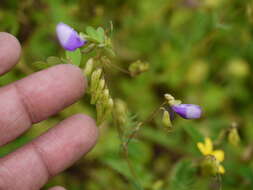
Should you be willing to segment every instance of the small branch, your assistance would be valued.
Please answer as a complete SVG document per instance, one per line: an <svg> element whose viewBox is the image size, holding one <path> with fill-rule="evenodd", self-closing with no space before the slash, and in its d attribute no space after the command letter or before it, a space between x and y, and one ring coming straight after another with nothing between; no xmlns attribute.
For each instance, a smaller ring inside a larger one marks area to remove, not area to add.
<svg viewBox="0 0 253 190"><path fill-rule="evenodd" d="M144 124L148 123L153 120L153 119L157 114L160 110L160 108L166 104L166 102L163 102L155 111L151 113L149 117L147 117L147 119L142 122L139 122L136 127L135 127L133 131L129 136L126 143L125 144L127 147L128 145L132 139L136 136L138 132Z"/></svg>
<svg viewBox="0 0 253 190"><path fill-rule="evenodd" d="M103 59L103 62L108 65L114 67L114 69L116 69L126 74L130 75L132 74L128 71L114 64L113 64L109 61L105 59Z"/></svg>

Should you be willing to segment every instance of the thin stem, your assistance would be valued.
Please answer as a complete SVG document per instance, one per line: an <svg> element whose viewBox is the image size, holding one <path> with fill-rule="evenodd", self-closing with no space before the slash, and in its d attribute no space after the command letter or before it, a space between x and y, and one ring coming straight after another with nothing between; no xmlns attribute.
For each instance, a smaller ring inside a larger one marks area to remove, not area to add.
<svg viewBox="0 0 253 190"><path fill-rule="evenodd" d="M104 63L115 68L116 69L126 74L130 75L132 74L128 71L116 65L111 63L110 61L103 59Z"/></svg>
<svg viewBox="0 0 253 190"><path fill-rule="evenodd" d="M228 129L223 129L220 133L217 139L214 143L215 146L219 146L222 142L226 136L226 135L228 131Z"/></svg>
<svg viewBox="0 0 253 190"><path fill-rule="evenodd" d="M119 138L121 142L123 149L123 153L124 153L123 155L125 159L128 166L130 172L134 180L135 178L137 185L141 187L140 183L138 179L138 177L136 173L129 157L129 153L128 148L124 142L124 138L123 135L124 137L123 131L119 124L115 119L114 122L116 126L118 132ZM115 112L113 112L113 117L116 117Z"/></svg>
<svg viewBox="0 0 253 190"><path fill-rule="evenodd" d="M130 171L130 172L134 178L136 180L137 180L138 185L140 184L139 181L138 177L134 168L130 160L129 155L128 146L125 144L123 144L124 156Z"/></svg>
<svg viewBox="0 0 253 190"><path fill-rule="evenodd" d="M136 127L135 127L133 131L129 136L126 143L125 143L127 147L128 145L132 139L136 136L138 132L144 124L148 123L153 120L153 119L160 110L160 108L166 104L168 102L163 102L158 108L149 115L149 117L147 117L147 119L142 122L139 122Z"/></svg>
<svg viewBox="0 0 253 190"><path fill-rule="evenodd" d="M129 136L126 143L125 141L124 143L122 128L117 124L119 123L115 123L116 125L119 136L123 149L125 159L129 168L131 174L134 178L134 179L138 181L136 181L138 186L142 188L142 187L139 182L138 177L134 168L129 157L129 155L128 146L131 140L132 139L133 139L141 128L145 123L148 123L153 120L153 119L157 114L160 110L160 108L166 104L168 102L163 102L156 110L151 113L147 119L142 122L139 122L136 127L135 127L133 131ZM114 112L113 115L115 117L116 117Z"/></svg>
<svg viewBox="0 0 253 190"><path fill-rule="evenodd" d="M81 53L86 54L87 54L93 51L96 47L96 45L94 44L89 44L91 45L86 48L87 49L83 49L82 48Z"/></svg>

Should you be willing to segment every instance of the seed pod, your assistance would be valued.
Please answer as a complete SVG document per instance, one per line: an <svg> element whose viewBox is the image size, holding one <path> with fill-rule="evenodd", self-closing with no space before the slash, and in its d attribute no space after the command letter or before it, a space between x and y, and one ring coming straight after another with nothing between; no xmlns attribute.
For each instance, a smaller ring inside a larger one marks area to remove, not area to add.
<svg viewBox="0 0 253 190"><path fill-rule="evenodd" d="M99 82L98 86L94 93L93 94L94 98L94 102L97 102L100 98L102 95L105 85L105 80L103 79L102 78Z"/></svg>
<svg viewBox="0 0 253 190"><path fill-rule="evenodd" d="M94 65L93 61L94 62L92 58L90 59L86 62L86 64L84 69L84 73L86 77L90 77L91 74L93 69L93 63Z"/></svg>
<svg viewBox="0 0 253 190"><path fill-rule="evenodd" d="M238 146L240 142L240 137L238 133L238 131L236 127L232 127L228 134L228 142L233 145L236 146Z"/></svg>
<svg viewBox="0 0 253 190"><path fill-rule="evenodd" d="M170 128L168 129L172 128L172 126L169 112L167 110L163 109L164 111L163 112L162 123L163 123L165 127Z"/></svg>
<svg viewBox="0 0 253 190"><path fill-rule="evenodd" d="M94 94L99 84L100 78L102 73L102 69L98 69L94 71L91 76L91 81L90 90L91 94ZM95 104L94 95L92 95L91 102L91 104Z"/></svg>
<svg viewBox="0 0 253 190"><path fill-rule="evenodd" d="M149 68L149 64L147 63L145 63L139 60L135 62L134 62L131 64L130 65L128 69L131 75L132 76L136 76L142 73L147 71Z"/></svg>
<svg viewBox="0 0 253 190"><path fill-rule="evenodd" d="M117 117L116 118L117 122L118 120L119 125L123 125L126 122L127 118L127 112L128 112L126 103L120 99L116 99L114 105L114 112Z"/></svg>

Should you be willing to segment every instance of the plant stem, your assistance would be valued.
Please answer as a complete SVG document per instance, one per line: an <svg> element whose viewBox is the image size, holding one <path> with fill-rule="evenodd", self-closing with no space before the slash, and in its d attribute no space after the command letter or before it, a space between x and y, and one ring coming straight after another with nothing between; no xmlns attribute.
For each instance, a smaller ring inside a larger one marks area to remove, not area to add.
<svg viewBox="0 0 253 190"><path fill-rule="evenodd" d="M127 142L125 144L127 147L128 145L132 139L136 136L138 132L141 128L142 126L143 128L144 124L148 123L153 120L153 119L160 110L160 108L166 104L168 102L163 102L160 106L147 117L147 119L142 122L139 122L127 139Z"/></svg>

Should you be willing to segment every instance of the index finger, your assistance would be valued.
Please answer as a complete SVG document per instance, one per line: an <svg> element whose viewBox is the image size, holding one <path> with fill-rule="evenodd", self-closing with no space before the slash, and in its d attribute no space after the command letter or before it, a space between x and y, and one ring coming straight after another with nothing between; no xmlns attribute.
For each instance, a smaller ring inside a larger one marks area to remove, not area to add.
<svg viewBox="0 0 253 190"><path fill-rule="evenodd" d="M21 53L21 48L20 44L16 38L12 35L4 32L0 32L0 75L8 71L17 63Z"/></svg>

